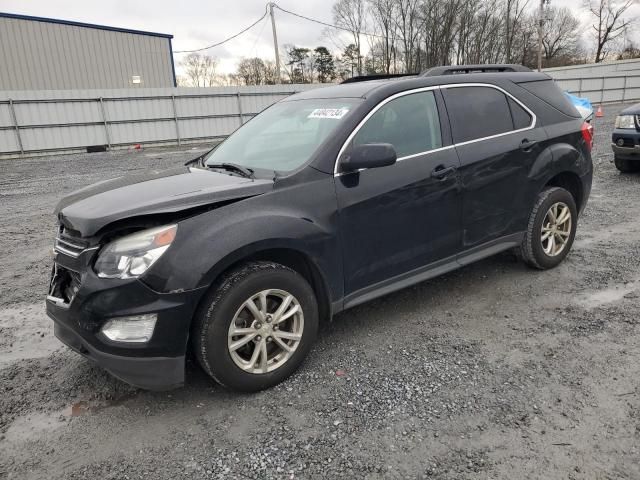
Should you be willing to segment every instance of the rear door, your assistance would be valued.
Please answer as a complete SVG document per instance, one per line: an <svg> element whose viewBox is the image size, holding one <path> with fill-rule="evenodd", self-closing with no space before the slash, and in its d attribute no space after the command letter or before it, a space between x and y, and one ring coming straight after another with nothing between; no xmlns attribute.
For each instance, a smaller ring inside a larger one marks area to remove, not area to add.
<svg viewBox="0 0 640 480"><path fill-rule="evenodd" d="M447 119L441 124L438 105L445 110L437 88L403 93L382 102L356 130L348 140L343 156L355 145L371 143L392 143L398 155L397 163L387 167L344 173L338 171L335 178L347 300L350 294L370 288L381 288L396 277L446 257L454 256L460 250L460 199L457 175L458 157L450 142Z"/></svg>
<svg viewBox="0 0 640 480"><path fill-rule="evenodd" d="M462 240L464 251L522 231L528 217L527 185L529 173L547 138L543 128L536 128L534 114L523 104L503 90L491 85L478 84L442 85L442 89L451 123L453 139L460 161L460 179L462 191Z"/></svg>

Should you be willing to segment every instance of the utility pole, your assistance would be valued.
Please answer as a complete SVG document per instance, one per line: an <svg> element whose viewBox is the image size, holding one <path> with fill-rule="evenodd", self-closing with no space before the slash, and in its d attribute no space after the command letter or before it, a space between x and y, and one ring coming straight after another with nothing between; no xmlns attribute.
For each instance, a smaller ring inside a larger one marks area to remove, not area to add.
<svg viewBox="0 0 640 480"><path fill-rule="evenodd" d="M280 69L280 62L278 42L277 37L275 20L274 9L275 4L272 1L269 5L272 27L273 39L275 55L276 69L276 79L279 84L281 80L280 74L281 70Z"/></svg>

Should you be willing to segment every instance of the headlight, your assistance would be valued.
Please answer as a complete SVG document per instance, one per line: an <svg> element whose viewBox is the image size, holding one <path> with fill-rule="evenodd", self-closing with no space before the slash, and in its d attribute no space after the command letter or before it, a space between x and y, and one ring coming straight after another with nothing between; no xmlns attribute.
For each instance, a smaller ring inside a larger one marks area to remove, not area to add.
<svg viewBox="0 0 640 480"><path fill-rule="evenodd" d="M102 278L130 278L140 276L152 266L170 246L174 239L177 231L177 225L170 225L144 230L118 239L106 245L102 250L99 255L94 268L98 276Z"/></svg>
<svg viewBox="0 0 640 480"><path fill-rule="evenodd" d="M634 115L621 115L616 117L615 124L615 128L626 129L634 129L636 128L635 124Z"/></svg>

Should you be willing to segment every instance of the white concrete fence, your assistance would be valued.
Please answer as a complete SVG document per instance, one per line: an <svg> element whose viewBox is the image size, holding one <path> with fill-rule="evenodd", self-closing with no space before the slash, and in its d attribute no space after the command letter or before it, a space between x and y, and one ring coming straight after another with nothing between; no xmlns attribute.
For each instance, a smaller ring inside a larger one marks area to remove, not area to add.
<svg viewBox="0 0 640 480"><path fill-rule="evenodd" d="M578 96L585 97L595 104L608 103L619 103L640 100L640 59L633 59L624 61L553 68L545 69L544 72L553 77L561 88Z"/></svg>
<svg viewBox="0 0 640 480"><path fill-rule="evenodd" d="M192 88L166 88L109 90L0 92L0 158L83 151L92 147L118 148L138 144L156 145L204 142L224 138L246 121L270 105L296 92L320 87L318 85L275 85L271 86Z"/></svg>

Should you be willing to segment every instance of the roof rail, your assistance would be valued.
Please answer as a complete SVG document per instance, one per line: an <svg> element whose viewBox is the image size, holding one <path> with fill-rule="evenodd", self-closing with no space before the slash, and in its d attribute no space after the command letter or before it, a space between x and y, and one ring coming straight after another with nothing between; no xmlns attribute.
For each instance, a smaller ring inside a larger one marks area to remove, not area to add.
<svg viewBox="0 0 640 480"><path fill-rule="evenodd" d="M359 82L372 80L391 79L404 77L415 76L419 76L419 73L408 73L404 74L378 74L364 75L352 77L341 82L340 84L354 83Z"/></svg>
<svg viewBox="0 0 640 480"><path fill-rule="evenodd" d="M420 74L420 77L462 74L477 73L517 72L531 72L531 69L522 65L514 64L480 64L476 65L455 65L434 67Z"/></svg>

